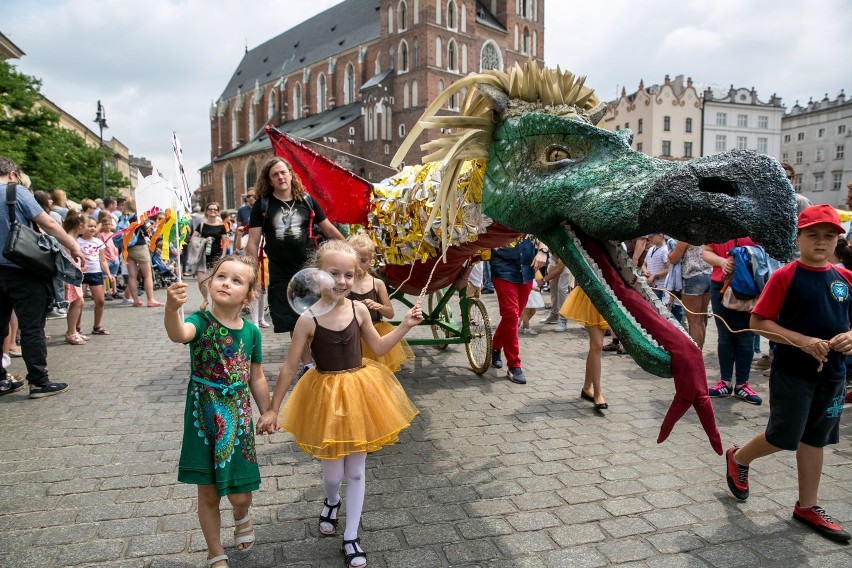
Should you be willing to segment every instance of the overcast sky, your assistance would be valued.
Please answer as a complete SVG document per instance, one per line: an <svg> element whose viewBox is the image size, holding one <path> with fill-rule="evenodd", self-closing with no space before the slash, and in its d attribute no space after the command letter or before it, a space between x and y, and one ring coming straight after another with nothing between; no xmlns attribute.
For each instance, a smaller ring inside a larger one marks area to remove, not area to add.
<svg viewBox="0 0 852 568"><path fill-rule="evenodd" d="M192 189L199 185L198 169L210 161L209 109L226 85L248 45L250 49L335 4L340 0L36 0L3 0L2 32L27 54L15 63L21 72L41 78L44 95L94 130L97 100L104 104L109 128L104 137L115 137L128 146L133 155L147 157L168 178L174 178L170 133L176 131L183 147L186 167ZM847 0L715 0L663 0L587 2L546 0L545 61L588 77L587 85L596 89L603 100L612 100L624 85L632 93L643 78L646 85L661 83L666 74L691 76L695 82L755 88L761 101L777 92L786 107L828 95L833 100L842 88L852 95L852 3Z"/></svg>

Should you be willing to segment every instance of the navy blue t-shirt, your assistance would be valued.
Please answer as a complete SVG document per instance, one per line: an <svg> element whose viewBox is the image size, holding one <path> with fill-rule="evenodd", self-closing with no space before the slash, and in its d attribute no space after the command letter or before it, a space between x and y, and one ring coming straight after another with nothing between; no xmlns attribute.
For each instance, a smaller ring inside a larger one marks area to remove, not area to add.
<svg viewBox="0 0 852 568"><path fill-rule="evenodd" d="M852 318L852 297L852 271L829 264L824 267L810 267L797 260L783 267L772 274L752 312L766 319L773 320L783 327L807 336L828 340L840 333L849 331ZM845 355L832 349L822 370L817 374L819 362L814 358L800 349L777 340L777 345L772 366L790 374L822 380L840 381L846 376Z"/></svg>

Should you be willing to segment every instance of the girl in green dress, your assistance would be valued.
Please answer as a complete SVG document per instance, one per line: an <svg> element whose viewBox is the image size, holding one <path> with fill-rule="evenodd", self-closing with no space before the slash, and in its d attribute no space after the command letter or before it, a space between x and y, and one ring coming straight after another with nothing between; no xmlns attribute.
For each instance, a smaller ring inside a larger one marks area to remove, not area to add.
<svg viewBox="0 0 852 568"><path fill-rule="evenodd" d="M257 295L258 281L256 263L248 257L227 256L217 262L207 283L211 307L192 314L182 321L178 310L187 302L187 283L179 282L169 287L164 322L169 337L173 342L189 344L191 356L191 373L187 393L183 439L177 480L198 486L198 517L208 547L208 565L212 568L227 568L228 562L220 538L220 497L226 496L234 508L235 525L234 540L237 551L247 551L254 544L255 536L249 513L253 492L260 487L260 476L256 456L250 392L262 414L270 407L270 392L262 369L261 336L257 327L241 318L241 310Z"/></svg>

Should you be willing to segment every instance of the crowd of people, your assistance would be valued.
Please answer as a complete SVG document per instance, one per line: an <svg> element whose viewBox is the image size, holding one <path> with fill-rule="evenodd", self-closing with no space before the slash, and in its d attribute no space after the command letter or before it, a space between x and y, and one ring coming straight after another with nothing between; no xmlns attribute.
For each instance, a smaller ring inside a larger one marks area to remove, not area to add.
<svg viewBox="0 0 852 568"><path fill-rule="evenodd" d="M164 325L170 340L189 345L191 360L178 480L197 486L198 516L212 568L225 568L229 562L220 538L220 500L225 496L233 506L235 549L246 552L257 540L250 513L252 494L261 484L254 435L287 430L302 451L321 460L324 497L317 523L321 536L337 535L342 483L346 482L346 518L341 548L346 567L361 568L368 561L358 533L366 489L366 455L392 443L419 413L393 373L414 356L403 337L424 318L418 305L408 311L396 327L385 322L395 314L385 284L371 273L375 252L371 240L361 233L345 237L308 193L286 159L270 158L239 211L225 211L214 201L193 212L190 235L197 245L169 255L190 267L204 300L199 310L182 319L179 312L188 300L188 282L169 281L165 305L156 299L154 282L159 246L151 247L151 222L141 224L132 199L83 200L78 210L60 193L29 192L24 174L13 161L0 157L0 189L17 183L14 215L53 236L83 268L83 284L76 286L35 278L0 255L0 322L6 354L24 356L31 399L62 393L68 386L48 379L44 325L49 310L67 320L66 343L83 346L95 335L109 335L105 303L119 301L135 307L165 308ZM724 243L689 244L656 232L625 244L628 254L650 287L703 350L709 310L717 317L720 379L708 390L713 399L731 396L758 406L763 400L750 383L758 335L769 336L770 418L765 432L726 453L726 481L735 498L747 499L750 462L782 449L797 451L799 493L793 517L834 541L848 541L851 537L817 504L824 446L838 442L840 408L845 394L845 356L852 352L849 299L852 273L841 266L852 258L834 208L804 204L798 223L800 258L775 273L750 313L727 306L723 293L734 266L732 248L756 245L747 236ZM610 407L603 393L601 358L605 351L625 352L617 337L605 346L609 326L563 263L545 244L528 235L512 245L491 250L489 260L473 267L469 294L495 292L501 318L494 332L491 363L515 384L526 385L519 335L535 336L546 326L563 333L576 321L588 335L588 352L579 396L600 413ZM306 312L298 314L285 295L293 275L310 263L331 275L333 285ZM266 327L264 298L274 333L290 333L289 351L271 393L264 372L261 327ZM25 383L0 368L0 394L17 391ZM91 333L83 334L83 304L89 297L93 304ZM8 239L9 211L0 207L0 246ZM252 419L251 398L261 413L256 425ZM537 310L547 311L543 320L534 320ZM549 307L541 294L550 291Z"/></svg>

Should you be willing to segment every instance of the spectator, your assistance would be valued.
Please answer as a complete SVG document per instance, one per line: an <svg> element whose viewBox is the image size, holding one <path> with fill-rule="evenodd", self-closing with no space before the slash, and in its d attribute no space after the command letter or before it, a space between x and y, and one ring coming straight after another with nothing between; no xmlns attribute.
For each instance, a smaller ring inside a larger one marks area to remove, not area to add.
<svg viewBox="0 0 852 568"><path fill-rule="evenodd" d="M128 288L133 307L140 307L144 305L138 298L138 278L141 274L143 287L147 300L147 307L160 307L165 305L155 299L153 289L153 280L151 259L144 226L140 225L136 229L127 244L126 262L128 275ZM124 206L122 218L131 224L135 223L138 219L135 210L136 205L133 199L127 199ZM121 220L118 226L122 226Z"/></svg>
<svg viewBox="0 0 852 568"><path fill-rule="evenodd" d="M196 278L199 289L204 299L204 306L206 306L208 296L207 289L207 274L223 254L223 238L227 231L220 214L220 206L218 202L209 202L205 208L205 218L194 231L196 233L206 240L206 263L200 263L196 268Z"/></svg>
<svg viewBox="0 0 852 568"><path fill-rule="evenodd" d="M236 220L239 227L244 227L249 224L250 218L251 210L255 202L255 189L250 187L243 196L244 204L237 210Z"/></svg>
<svg viewBox="0 0 852 568"><path fill-rule="evenodd" d="M567 330L567 319L558 312L564 303L573 286L573 279L571 273L560 259L551 253L550 258L551 265L543 281L550 284L551 308L548 316L540 321L545 324L551 324L556 323L555 332L562 332Z"/></svg>
<svg viewBox="0 0 852 568"><path fill-rule="evenodd" d="M30 386L29 398L41 398L61 393L67 388L67 384L50 381L47 368L47 347L44 329L47 310L51 295L50 280L30 273L0 255L0 343L9 332L9 321L13 309L18 316L21 334L21 350L27 370L27 380ZM81 261L86 260L75 240L66 234L60 225L42 209L28 190L19 186L16 190L15 214L20 223L35 223L47 233L58 239L60 243L68 249L73 257ZM20 170L16 163L6 157L0 157L0 192L5 195L7 184L20 182ZM12 392L22 387L23 383L6 374L6 370L0 366L0 395ZM8 238L10 221L7 207L0 207L0 250L4 249Z"/></svg>
<svg viewBox="0 0 852 568"><path fill-rule="evenodd" d="M688 332L699 348L703 349L706 333L706 315L710 300L710 279L711 267L702 258L702 246L695 246L680 240L668 256L669 263L681 263L683 284L681 297L688 325Z"/></svg>
<svg viewBox="0 0 852 568"><path fill-rule="evenodd" d="M68 213L67 197L65 191L60 189L55 189L50 193L53 201L53 209L64 221L64 219Z"/></svg>
<svg viewBox="0 0 852 568"><path fill-rule="evenodd" d="M535 271L544 266L547 260L546 247L536 250L536 244L533 239L527 237L520 240L516 245L493 249L490 261L492 282L497 295L501 319L494 333L492 359L492 366L499 369L503 367L502 354L505 349L506 356L507 376L513 383L526 384L526 378L522 370L519 349L518 331L521 313L525 306L532 288Z"/></svg>

